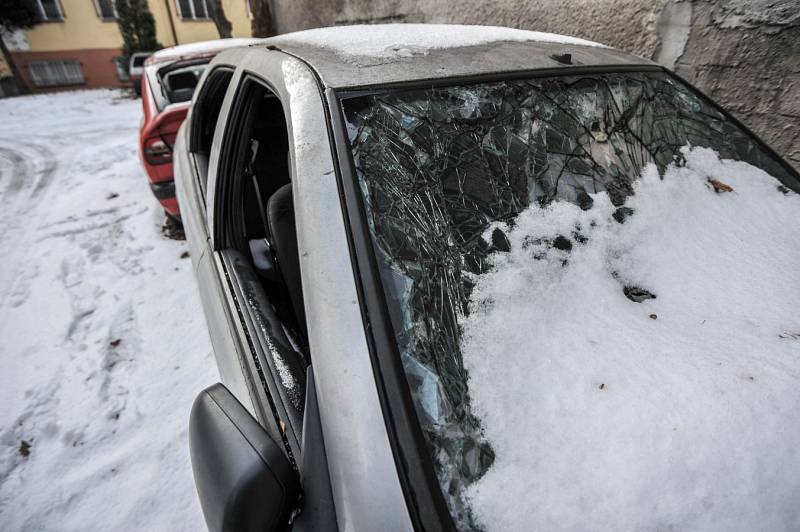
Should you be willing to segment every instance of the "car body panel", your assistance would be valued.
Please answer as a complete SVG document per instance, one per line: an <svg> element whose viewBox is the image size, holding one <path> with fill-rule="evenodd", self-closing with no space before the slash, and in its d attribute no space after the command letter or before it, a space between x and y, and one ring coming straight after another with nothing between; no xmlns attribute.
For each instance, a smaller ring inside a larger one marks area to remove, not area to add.
<svg viewBox="0 0 800 532"><path fill-rule="evenodd" d="M129 75L132 86L137 94L141 95L141 82L144 70L144 62L153 52L136 52L131 55L129 62ZM134 63L140 62L138 66ZM137 61L141 58L141 62Z"/></svg>
<svg viewBox="0 0 800 532"><path fill-rule="evenodd" d="M660 68L652 62L605 47L583 44L542 41L518 42L501 41L457 48L429 49L424 53L371 56L343 55L341 50L304 43L288 35L262 41L250 47L223 51L212 60L199 86L214 68L227 64L236 68L223 102L208 159L200 164L188 149L192 110L181 129L175 147L175 176L179 200L184 208L184 225L222 380L262 423L270 423L265 391L251 367L258 356L247 334L261 334L247 329L241 293L237 293L230 270L234 257L223 248L217 189L228 176L219 175L220 146L231 133L226 126L239 88L248 75L267 85L283 102L289 135L291 177L305 309L314 378L308 380L318 404L319 420L338 527L344 530L410 530L417 522L410 507L413 503L401 478L408 475L395 447L404 441L390 434L392 412L384 407L381 385L383 367L370 355L378 317L370 313L364 297L364 264L355 264L365 254L352 251L352 228L358 215L352 213L341 181L352 178L346 153L337 155L331 130L344 127L340 110L331 111L338 94L377 87L389 89L406 83L471 81L508 76L553 75L607 69L617 71ZM205 198L197 167L209 167ZM337 131L340 146L345 143L345 132ZM303 455L307 442L301 442L300 451ZM437 528L449 528L444 522Z"/></svg>
<svg viewBox="0 0 800 532"><path fill-rule="evenodd" d="M170 145L174 145L178 129L183 122L192 102L167 103L160 91L158 77L160 69L184 64L203 63L210 61L219 51L237 47L241 47L260 42L260 39L222 39L213 41L194 43L163 49L150 55L141 69L141 92L144 117L140 129L139 150L140 158L155 196L170 216L180 218L179 203L174 193L173 180L173 161L155 164L149 162L144 152L148 139L159 138Z"/></svg>
<svg viewBox="0 0 800 532"><path fill-rule="evenodd" d="M236 50L221 54L212 64L229 62L234 54L240 63L225 99L215 133L214 146L220 146L224 129L223 116L229 112L235 86L245 71L266 81L288 109L287 123L290 139L290 151L298 241L307 320L309 324L309 341L315 372L315 383L327 453L337 458L328 462L339 527L345 530L369 530L379 528L394 530L407 530L411 528L406 509L396 501L403 499L374 382L374 377L358 300L339 197L322 96L311 71L300 61L282 53L251 49L246 53ZM219 248L214 238L216 201L218 157L212 150L209 173L207 208L212 249ZM324 132L324 138L314 137L314 141L324 141L327 148L313 143L314 157L298 156L297 146L311 146L302 136L314 131ZM286 85L284 71L291 71L297 78L292 91ZM298 102L299 94L310 97ZM357 424L362 428L358 432L351 429Z"/></svg>
<svg viewBox="0 0 800 532"><path fill-rule="evenodd" d="M153 83L147 79L147 73L143 78L141 83L142 91L143 119L140 127L139 140L138 144L140 160L146 172L151 189L156 184L162 184L173 181L173 161L156 165L149 162L144 152L145 144L148 139L161 136L163 131L170 132L165 136L165 140L175 142L177 132L185 117L190 106L189 102L170 105L162 110L158 109L155 101ZM165 195L157 198L167 213L177 218L180 214L178 204L173 192L172 197Z"/></svg>
<svg viewBox="0 0 800 532"><path fill-rule="evenodd" d="M331 47L312 46L298 42L290 35L271 38L266 41L269 45L298 57L312 65L325 86L336 89L350 89L421 80L470 77L507 72L520 72L536 70L562 70L579 66L591 66L612 65L619 67L642 65L655 65L651 61L607 47L540 41L510 42L502 41L457 48L439 48L425 49L424 53L370 56L360 56L356 54L344 56L341 50ZM569 53L570 62L559 61L556 57L562 57Z"/></svg>
<svg viewBox="0 0 800 532"><path fill-rule="evenodd" d="M256 412L240 355L242 348L239 344L239 338L231 324L233 320L228 307L218 303L229 300L227 288L218 274L218 265L209 251L209 240L205 225L204 216L205 210L197 181L190 179L176 179L176 194L179 202L188 206L182 220L192 263L200 290L200 294L218 369L222 381L243 405L255 416ZM176 175L194 176L191 159L178 157L176 161ZM182 126L176 140L175 149L184 152L186 127Z"/></svg>

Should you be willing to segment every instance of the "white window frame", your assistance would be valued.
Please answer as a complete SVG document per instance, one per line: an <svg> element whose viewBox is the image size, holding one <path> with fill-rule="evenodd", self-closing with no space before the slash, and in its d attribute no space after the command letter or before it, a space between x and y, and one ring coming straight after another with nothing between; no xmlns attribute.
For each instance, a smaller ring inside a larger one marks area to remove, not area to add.
<svg viewBox="0 0 800 532"><path fill-rule="evenodd" d="M100 19L104 21L115 21L119 18L118 13L116 6L116 0L110 0L112 5L113 13L112 17L104 17L101 9L99 0L93 0L97 14Z"/></svg>
<svg viewBox="0 0 800 532"><path fill-rule="evenodd" d="M45 22L58 21L64 21L64 14L59 0L54 0L54 4L58 12L58 17L48 18L48 17L42 3L42 0L35 0L36 4L39 9L41 20Z"/></svg>
<svg viewBox="0 0 800 532"><path fill-rule="evenodd" d="M198 0L204 3L206 13L206 17L200 17L196 16L194 4L196 0L188 0L189 7L190 9L190 13L184 13L181 8L180 1L176 0L177 10L182 20L186 20L203 21L211 20L210 13L209 5L207 0Z"/></svg>
<svg viewBox="0 0 800 532"><path fill-rule="evenodd" d="M73 59L54 59L52 60L31 61L27 64L32 79L36 87L53 87L77 85L82 85L86 83L86 78L79 60ZM64 74L61 77L53 76L54 72L56 74ZM40 73L39 69L46 70Z"/></svg>

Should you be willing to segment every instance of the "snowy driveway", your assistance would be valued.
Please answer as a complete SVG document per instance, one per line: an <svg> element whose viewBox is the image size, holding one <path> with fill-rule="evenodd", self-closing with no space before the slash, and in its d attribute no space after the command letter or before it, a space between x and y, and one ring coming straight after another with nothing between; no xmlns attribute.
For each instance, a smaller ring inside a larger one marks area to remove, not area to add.
<svg viewBox="0 0 800 532"><path fill-rule="evenodd" d="M218 379L189 258L182 257L186 244L166 239L160 232L161 211L150 192L137 155L137 136L142 104L117 91L76 92L0 100L0 351L0 529L10 532L36 530L198 530L204 527L192 480L188 452L187 429L189 409L197 392Z"/></svg>

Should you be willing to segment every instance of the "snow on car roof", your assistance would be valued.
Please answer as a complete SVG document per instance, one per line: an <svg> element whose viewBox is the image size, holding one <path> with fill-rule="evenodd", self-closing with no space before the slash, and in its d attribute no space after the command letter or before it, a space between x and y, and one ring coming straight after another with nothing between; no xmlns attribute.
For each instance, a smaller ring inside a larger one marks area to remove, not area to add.
<svg viewBox="0 0 800 532"><path fill-rule="evenodd" d="M336 88L355 88L397 82L520 71L560 68L568 66L623 65L655 65L651 62L590 41L561 35L499 27L433 24L379 24L375 25L341 26L301 31L267 39L262 43L301 58L314 68L325 86ZM564 63L555 57L570 54L571 61Z"/></svg>
<svg viewBox="0 0 800 532"><path fill-rule="evenodd" d="M386 57L410 55L434 49L465 47L503 41L530 42L545 42L599 47L604 45L590 41L562 35L493 26L435 24L385 24L381 25L357 25L322 28L301 31L281 36L281 41L316 46L330 49L341 55Z"/></svg>
<svg viewBox="0 0 800 532"><path fill-rule="evenodd" d="M229 39L221 39L184 44L160 50L152 54L147 63L150 64L215 54L223 50L234 47L247 46L261 42L264 39L238 38L233 38Z"/></svg>

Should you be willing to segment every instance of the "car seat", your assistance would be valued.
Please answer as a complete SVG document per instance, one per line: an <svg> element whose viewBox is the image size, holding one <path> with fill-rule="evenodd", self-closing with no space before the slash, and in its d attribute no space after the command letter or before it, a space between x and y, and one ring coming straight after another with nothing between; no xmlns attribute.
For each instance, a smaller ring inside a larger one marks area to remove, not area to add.
<svg viewBox="0 0 800 532"><path fill-rule="evenodd" d="M280 188L269 198L267 206L267 219L270 239L278 266L289 294L298 324L303 334L307 336L307 332L302 290L292 194L291 184L286 184Z"/></svg>

